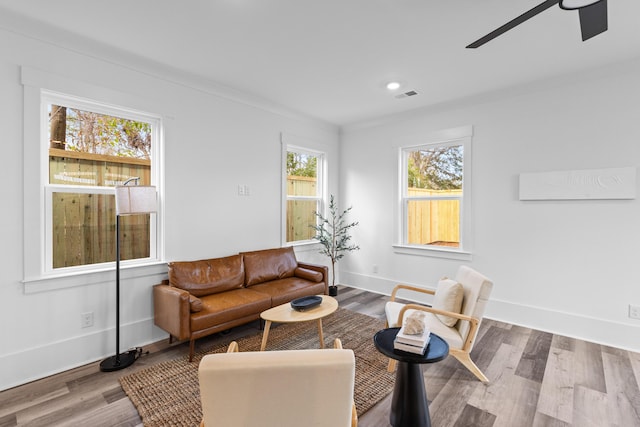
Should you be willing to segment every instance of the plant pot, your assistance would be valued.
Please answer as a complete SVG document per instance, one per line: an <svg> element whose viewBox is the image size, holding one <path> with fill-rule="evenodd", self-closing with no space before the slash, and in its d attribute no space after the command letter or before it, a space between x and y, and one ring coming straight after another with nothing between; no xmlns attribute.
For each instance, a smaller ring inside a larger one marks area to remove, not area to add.
<svg viewBox="0 0 640 427"><path fill-rule="evenodd" d="M329 296L330 296L334 297L338 295L338 287L336 286L329 286Z"/></svg>

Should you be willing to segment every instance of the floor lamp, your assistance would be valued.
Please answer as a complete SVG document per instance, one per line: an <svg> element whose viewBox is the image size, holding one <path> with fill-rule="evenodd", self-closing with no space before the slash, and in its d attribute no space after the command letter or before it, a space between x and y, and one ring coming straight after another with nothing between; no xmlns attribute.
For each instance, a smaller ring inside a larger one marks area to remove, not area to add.
<svg viewBox="0 0 640 427"><path fill-rule="evenodd" d="M104 372L116 371L127 367L134 363L140 352L136 349L121 353L119 346L120 310L120 217L124 215L135 215L152 213L157 212L157 204L156 187L152 186L126 185L133 181L139 181L139 177L129 179L121 186L115 186L116 206L116 350L115 355L103 360L100 364L100 370Z"/></svg>

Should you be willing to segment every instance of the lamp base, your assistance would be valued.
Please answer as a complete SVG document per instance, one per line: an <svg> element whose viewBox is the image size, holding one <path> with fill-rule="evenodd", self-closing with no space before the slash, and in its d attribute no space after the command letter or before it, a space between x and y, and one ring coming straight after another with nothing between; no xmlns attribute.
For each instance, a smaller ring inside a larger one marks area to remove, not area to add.
<svg viewBox="0 0 640 427"><path fill-rule="evenodd" d="M120 370L128 367L134 363L137 359L141 349L133 349L124 353L118 354L120 355L115 355L103 360L100 364L100 370L103 372L110 372Z"/></svg>

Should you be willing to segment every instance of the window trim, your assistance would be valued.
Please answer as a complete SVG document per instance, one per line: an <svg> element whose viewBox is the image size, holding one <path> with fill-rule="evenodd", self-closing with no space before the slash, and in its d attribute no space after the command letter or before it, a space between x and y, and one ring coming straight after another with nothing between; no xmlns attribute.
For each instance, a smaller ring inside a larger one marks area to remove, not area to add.
<svg viewBox="0 0 640 427"><path fill-rule="evenodd" d="M47 233L50 228L50 222L47 216L47 195L56 187L48 182L48 119L47 102L56 101L64 105L140 121L152 123L153 131L151 183L158 188L158 211L151 219L155 229L150 242L155 248L155 258L122 261L122 269L133 269L130 277L141 277L162 272L165 267L164 256L163 198L164 182L162 171L163 165L165 122L162 115L143 112L146 108L139 106L145 103L134 96L23 66L21 70L21 80L24 90L23 126L24 202L24 262L23 281L26 293L30 293L98 283L102 283L104 275L115 268L115 261L111 262L53 269L47 260ZM86 192L89 186L77 186L72 190L77 193L77 187L81 187ZM73 187L60 185L70 191ZM107 191L110 187L98 187ZM128 104L132 107L120 107Z"/></svg>
<svg viewBox="0 0 640 427"><path fill-rule="evenodd" d="M469 125L437 132L421 137L412 138L398 148L398 179L396 211L396 243L392 245L396 253L463 260L471 260L472 252L472 195L471 184L472 178L471 169L473 128ZM408 152L424 147L463 145L463 189L461 197L451 196L407 197L408 172L407 167ZM408 244L407 205L410 200L427 200L460 200L460 248L454 248L442 246Z"/></svg>
<svg viewBox="0 0 640 427"><path fill-rule="evenodd" d="M154 160L158 150L156 146L160 141L159 137L162 127L162 120L158 116L122 107L110 105L100 102L47 90L41 89L41 114L40 141L43 159L44 167L40 174L45 191L44 209L45 213L44 242L44 262L41 273L46 274L82 271L94 271L105 265L115 265L115 261L111 262L53 268L53 245L51 233L53 229L52 216L52 192L96 194L115 194L114 187L100 186L84 186L57 184L49 184L49 174L48 153L49 144L48 135L49 124L48 115L48 105L62 105L68 108L73 108L96 113L150 124L152 128L151 161L151 185L157 185L158 167ZM157 245L158 237L156 214L150 216L150 257L121 261L121 265L143 265L149 261L153 262L158 261L158 249Z"/></svg>
<svg viewBox="0 0 640 427"><path fill-rule="evenodd" d="M290 200L317 200L319 203L319 211L324 213L326 209L327 191L327 156L326 152L316 149L311 148L300 138L283 134L281 142L281 162L282 184L281 191L282 195L281 216L281 244L283 247L290 246L302 246L306 245L317 244L316 239L311 239L287 242L287 202ZM312 155L317 158L317 192L315 197L311 196L289 196L287 193L287 153L290 151L305 154Z"/></svg>

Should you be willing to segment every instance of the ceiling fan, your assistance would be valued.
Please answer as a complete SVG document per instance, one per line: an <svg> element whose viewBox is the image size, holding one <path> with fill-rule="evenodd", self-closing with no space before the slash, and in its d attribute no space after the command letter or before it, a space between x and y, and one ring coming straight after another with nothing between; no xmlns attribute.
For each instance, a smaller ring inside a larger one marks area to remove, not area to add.
<svg viewBox="0 0 640 427"><path fill-rule="evenodd" d="M607 16L607 0L546 0L540 4L467 46L465 48L477 48L490 41L549 8L557 4L561 9L568 10L578 10L583 41L602 33L608 29Z"/></svg>

